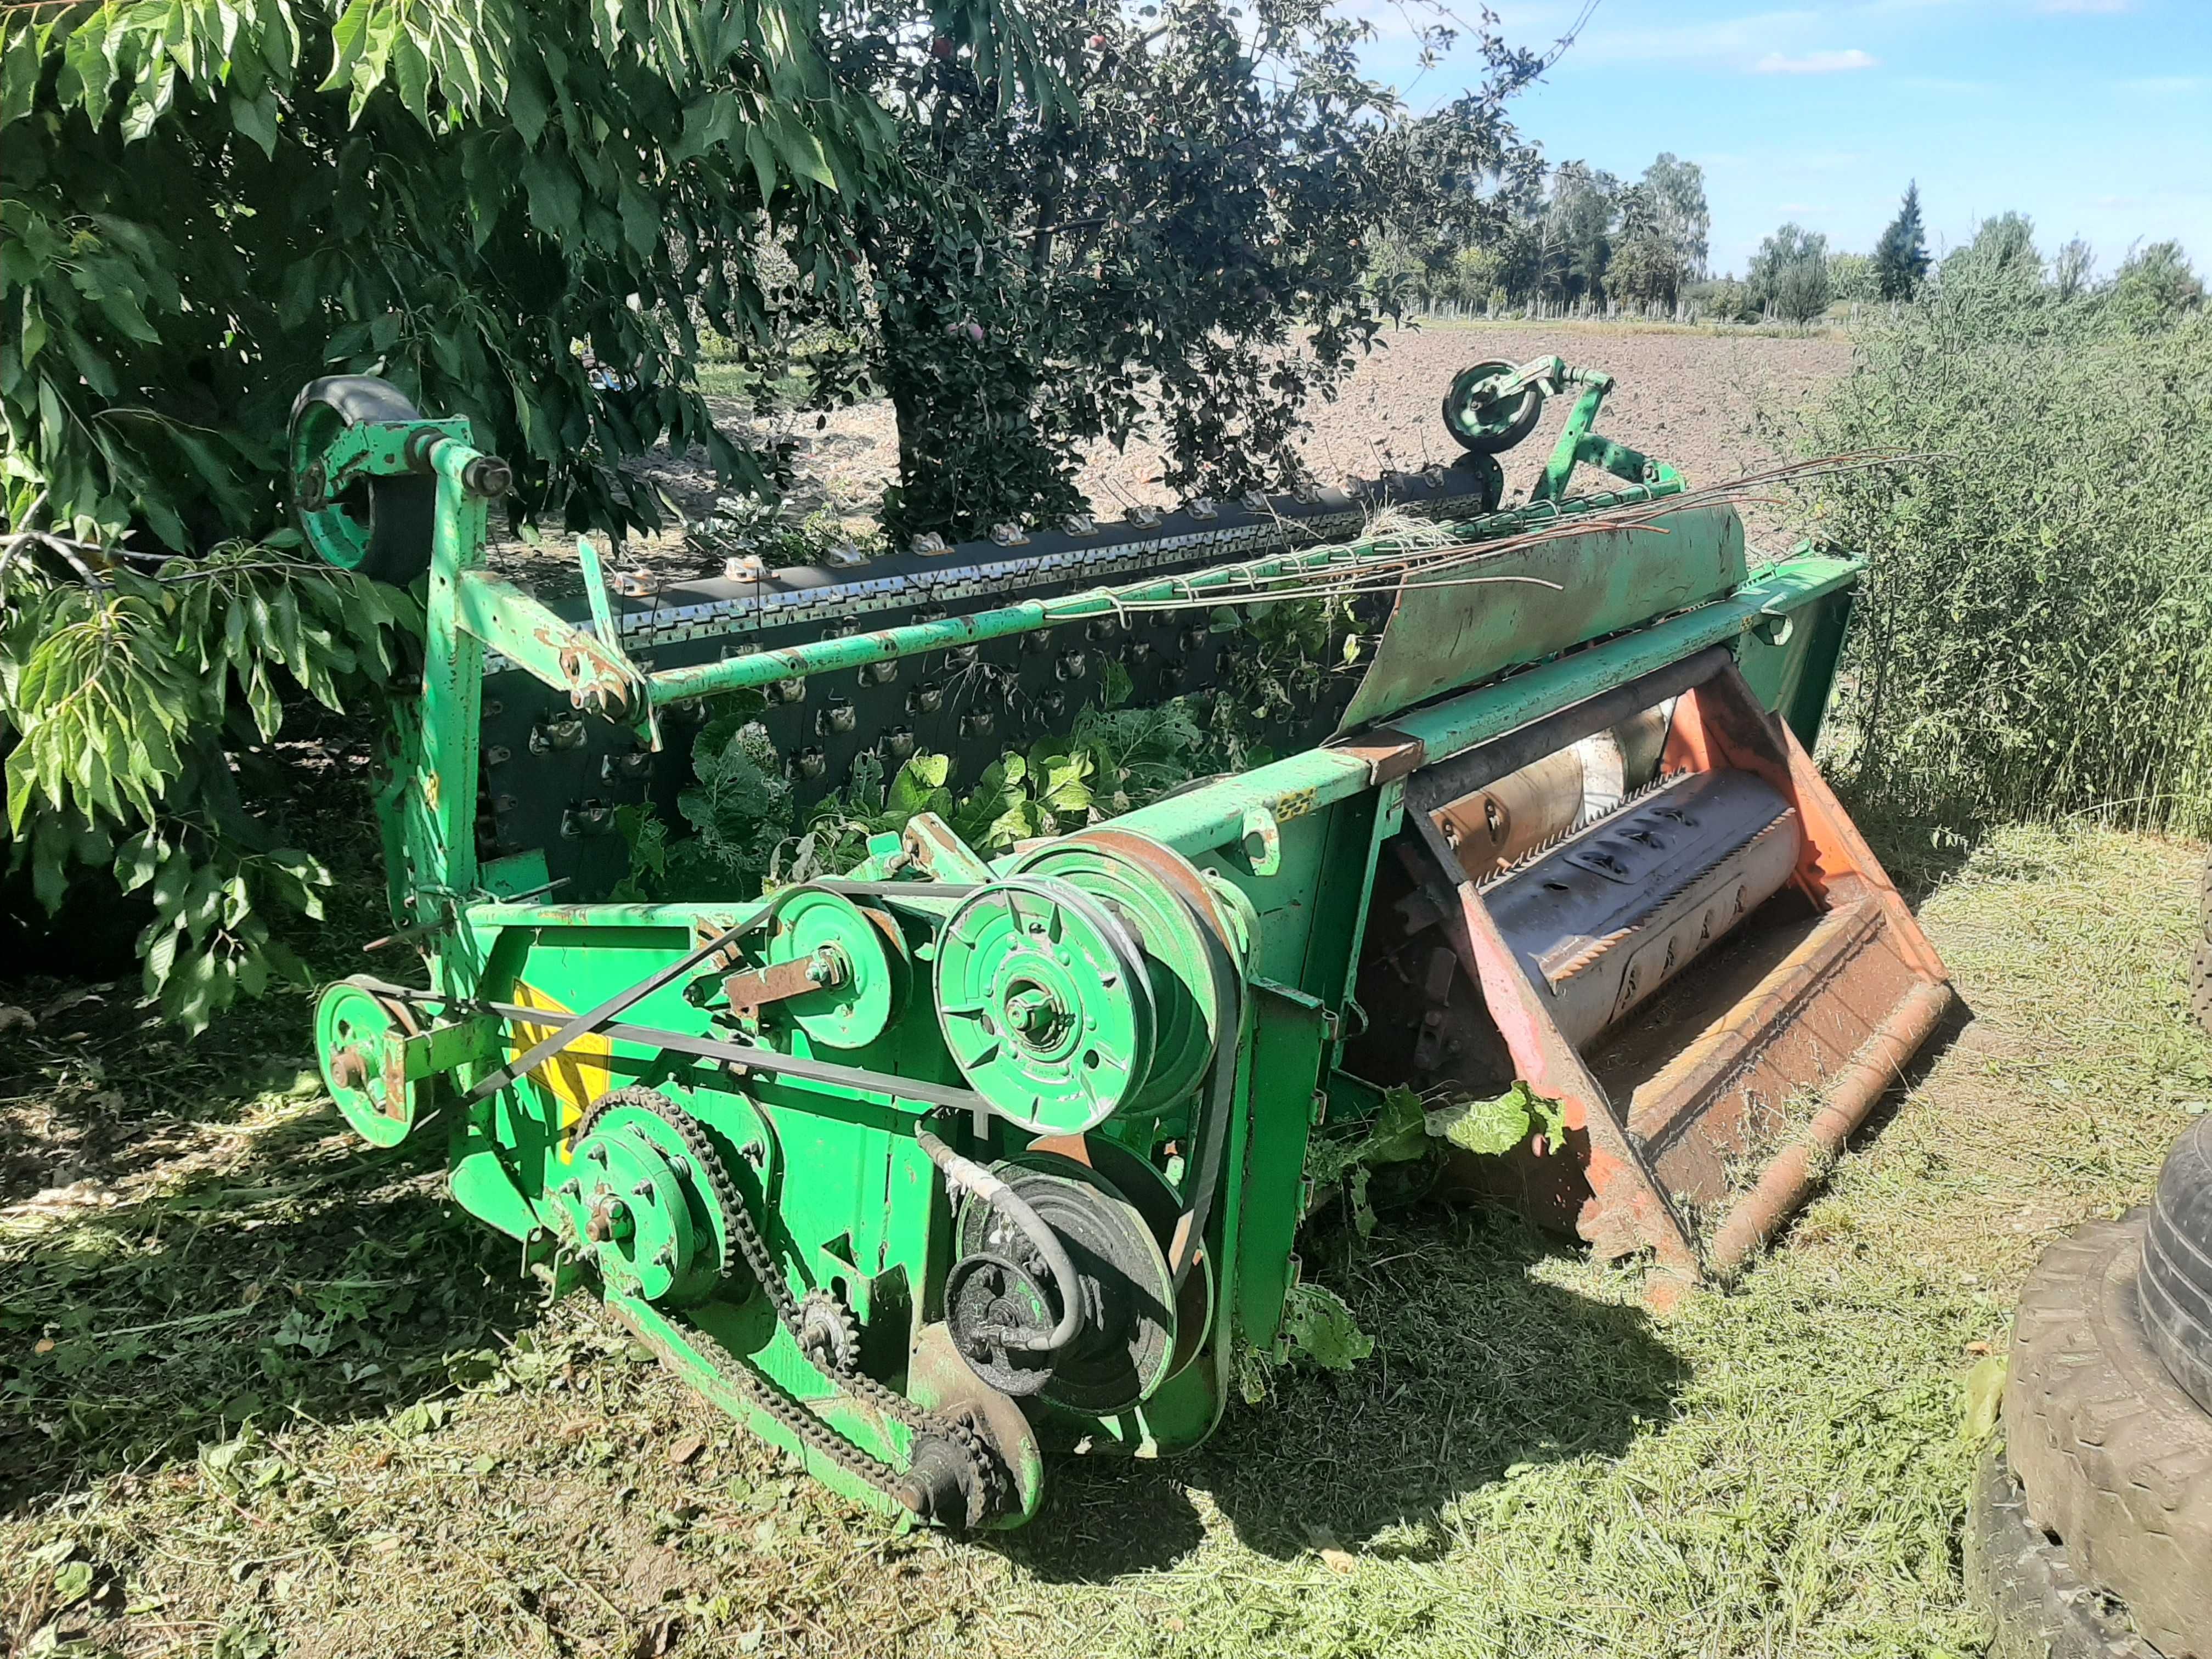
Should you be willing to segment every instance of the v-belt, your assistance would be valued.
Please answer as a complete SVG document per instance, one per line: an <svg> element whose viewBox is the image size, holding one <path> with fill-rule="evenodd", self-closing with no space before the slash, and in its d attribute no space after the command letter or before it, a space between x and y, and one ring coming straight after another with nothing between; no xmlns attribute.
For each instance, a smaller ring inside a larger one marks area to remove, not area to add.
<svg viewBox="0 0 2212 1659"><path fill-rule="evenodd" d="M957 900L975 890L953 884L823 882L796 884L778 893L757 914L718 934L683 957L562 1025L550 1035L477 1082L465 1098L468 1104L488 1097L588 1036L605 1033L716 1058L737 1058L723 1049L786 1059L749 1045L719 1043L616 1024L618 1015L732 945L766 927L788 901L810 888L890 901L920 896L913 890L927 885L933 899ZM970 1091L948 1090L848 1067L829 1066L818 1080L837 1081L858 1087L857 1079L876 1079L868 1086L909 1098L971 1109L980 1102ZM805 1076L797 1066L775 1066L745 1058L737 1062ZM509 1019L542 1011L517 1010L501 1015ZM522 1023L542 1026L543 1019L526 1019ZM892 1082L902 1085L895 1091L883 1088Z"/></svg>

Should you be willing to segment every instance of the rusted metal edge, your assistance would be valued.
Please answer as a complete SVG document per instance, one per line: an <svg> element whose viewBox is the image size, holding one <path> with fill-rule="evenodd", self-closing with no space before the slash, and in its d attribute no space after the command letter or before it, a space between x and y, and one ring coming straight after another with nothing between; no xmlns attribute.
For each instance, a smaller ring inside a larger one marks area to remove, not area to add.
<svg viewBox="0 0 2212 1659"><path fill-rule="evenodd" d="M1702 1113L1705 1107L1771 1043L1778 1033L1797 1022L1869 945L1886 933L1887 915L1876 899L1869 896L1823 915L1805 938L1708 1029L1692 1040L1639 1086L1629 1104L1629 1123L1651 1156L1656 1160ZM1870 1018L1864 1029L1879 1029Z"/></svg>
<svg viewBox="0 0 2212 1659"><path fill-rule="evenodd" d="M1825 1178L1829 1164L1945 1016L1954 998L1948 983L1923 981L1910 991L1838 1077L1826 1104L1799 1138L1775 1157L1752 1190L1732 1210L1715 1235L1706 1259L1709 1270L1717 1276L1729 1276L1771 1237Z"/></svg>
<svg viewBox="0 0 2212 1659"><path fill-rule="evenodd" d="M1585 1174L1593 1194L1577 1225L1579 1232L1604 1255L1619 1255L1649 1248L1662 1269L1688 1279L1698 1276L1698 1257L1692 1236L1626 1129L1609 1097L1547 1012L1526 971L1499 932L1480 893L1427 811L1410 815L1446 891L1430 896L1441 909L1443 930L1468 975L1477 984L1511 1054L1518 1074L1536 1093L1562 1104L1570 1127L1583 1127L1591 1150Z"/></svg>

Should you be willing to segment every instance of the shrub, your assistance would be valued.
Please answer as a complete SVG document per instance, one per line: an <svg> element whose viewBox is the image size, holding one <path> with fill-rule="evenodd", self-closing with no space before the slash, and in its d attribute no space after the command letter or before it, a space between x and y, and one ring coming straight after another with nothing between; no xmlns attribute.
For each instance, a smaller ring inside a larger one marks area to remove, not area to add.
<svg viewBox="0 0 2212 1659"><path fill-rule="evenodd" d="M1810 423L1810 447L1822 453L1893 445L1916 459L1820 485L1814 503L1824 534L1872 559L1844 676L1841 767L1902 811L1948 817L2041 817L2083 813L2197 835L2212 830L2212 517L2203 481L2212 475L2212 318L2169 315L2147 340L2140 315L2100 295L2064 298L2024 276L2026 260L1993 237L1982 257L1963 249L1919 298L1860 334L1854 371Z"/></svg>

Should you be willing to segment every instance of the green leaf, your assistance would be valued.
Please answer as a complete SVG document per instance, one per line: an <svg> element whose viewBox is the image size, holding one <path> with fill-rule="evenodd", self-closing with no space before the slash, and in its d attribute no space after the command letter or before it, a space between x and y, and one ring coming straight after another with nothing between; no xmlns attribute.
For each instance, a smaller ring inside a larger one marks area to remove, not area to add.
<svg viewBox="0 0 2212 1659"><path fill-rule="evenodd" d="M277 102L274 94L264 90L250 100L234 92L228 102L234 128L261 148L264 156L273 159L277 141L279 114Z"/></svg>
<svg viewBox="0 0 2212 1659"><path fill-rule="evenodd" d="M1505 1093L1490 1099L1468 1099L1453 1103L1429 1115L1430 1125L1454 1145L1477 1154L1495 1155L1511 1151L1528 1137L1534 1125L1531 1109L1534 1100L1525 1082L1517 1081Z"/></svg>
<svg viewBox="0 0 2212 1659"><path fill-rule="evenodd" d="M1970 1444L1979 1444L1996 1431L2008 1370L2008 1357L2000 1352L1984 1356L1969 1370L1964 1386L1965 1404L1961 1426L1961 1437Z"/></svg>
<svg viewBox="0 0 2212 1659"><path fill-rule="evenodd" d="M1294 1285L1285 1297L1281 1328L1295 1358L1326 1370L1345 1371L1371 1355L1375 1344L1360 1329L1346 1303L1334 1292L1316 1285Z"/></svg>

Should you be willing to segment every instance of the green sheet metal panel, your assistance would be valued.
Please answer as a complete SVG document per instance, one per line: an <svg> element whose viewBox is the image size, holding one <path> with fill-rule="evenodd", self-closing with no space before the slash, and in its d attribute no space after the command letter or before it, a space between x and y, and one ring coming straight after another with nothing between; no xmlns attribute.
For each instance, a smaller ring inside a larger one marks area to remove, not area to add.
<svg viewBox="0 0 2212 1659"><path fill-rule="evenodd" d="M1355 730L1436 696L1584 643L1724 596L1743 583L1747 574L1742 525L1731 507L1698 507L1656 514L1638 526L1571 532L1455 568L1448 579L1425 585L1411 579L1403 587L1373 662L1342 718L1339 732Z"/></svg>

